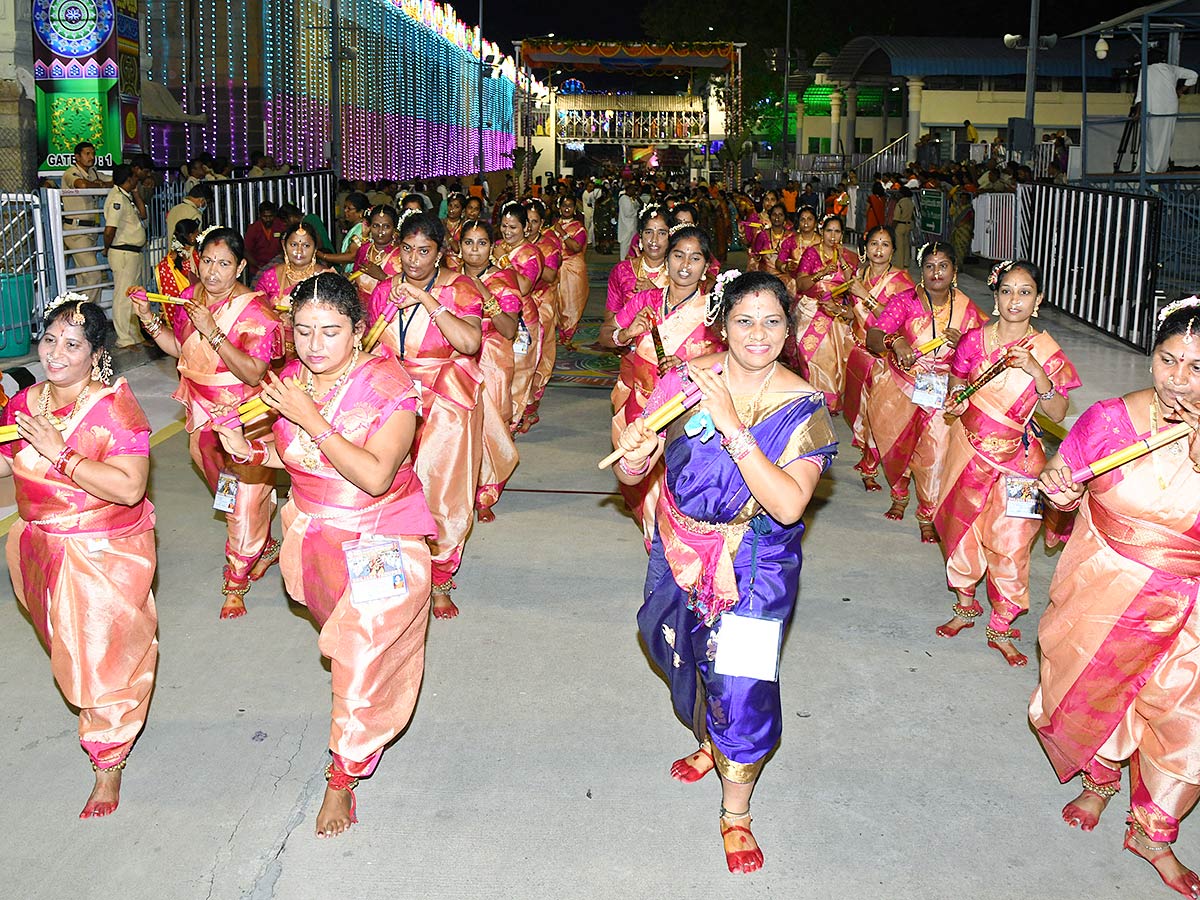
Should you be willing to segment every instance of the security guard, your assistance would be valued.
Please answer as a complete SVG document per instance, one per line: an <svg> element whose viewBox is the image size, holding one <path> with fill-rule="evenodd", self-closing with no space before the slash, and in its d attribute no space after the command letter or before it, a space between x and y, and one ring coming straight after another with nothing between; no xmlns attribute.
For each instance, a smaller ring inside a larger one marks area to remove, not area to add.
<svg viewBox="0 0 1200 900"><path fill-rule="evenodd" d="M69 233L75 229L94 228L99 224L95 212L84 214L86 210L92 209L94 198L86 197L64 196L62 202L66 233L63 241L65 248L78 251L69 256L68 276L76 269L97 266L94 234ZM102 179L95 168L96 150L93 143L85 141L75 145L73 164L62 173L60 185L63 190L111 188L113 183ZM100 289L89 287L103 282L102 271L75 272L76 289L94 302L99 299Z"/></svg>
<svg viewBox="0 0 1200 900"><path fill-rule="evenodd" d="M130 347L142 343L141 331L134 319L132 304L126 292L142 281L142 253L147 237L141 214L132 194L137 188L137 180L130 165L120 164L113 169L114 185L106 199L104 210L104 247L113 273L114 285L112 313L118 348Z"/></svg>

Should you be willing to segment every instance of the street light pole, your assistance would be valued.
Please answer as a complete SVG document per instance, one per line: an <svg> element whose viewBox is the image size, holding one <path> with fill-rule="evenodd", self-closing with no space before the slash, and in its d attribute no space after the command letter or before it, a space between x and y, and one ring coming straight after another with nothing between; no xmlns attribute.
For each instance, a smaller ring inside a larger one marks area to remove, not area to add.
<svg viewBox="0 0 1200 900"><path fill-rule="evenodd" d="M1036 88L1036 75L1038 50L1040 41L1038 32L1039 26L1040 0L1031 0L1030 20L1026 64L1025 105L1024 117L1027 121L1032 136L1034 128L1034 115Z"/></svg>
<svg viewBox="0 0 1200 900"><path fill-rule="evenodd" d="M788 133L788 77L790 66L790 36L791 0L787 0L786 7L785 32L785 51L782 63L783 77L782 98L781 102L782 110L781 144L782 148L782 158L784 173L784 180L787 181L787 174L790 170L788 163L787 145ZM835 147L832 152L837 152Z"/></svg>

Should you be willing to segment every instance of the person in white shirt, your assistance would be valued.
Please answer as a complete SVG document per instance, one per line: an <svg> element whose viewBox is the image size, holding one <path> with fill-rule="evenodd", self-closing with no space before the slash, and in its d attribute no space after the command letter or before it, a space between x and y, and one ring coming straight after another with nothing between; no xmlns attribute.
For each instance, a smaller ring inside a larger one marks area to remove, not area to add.
<svg viewBox="0 0 1200 900"><path fill-rule="evenodd" d="M1142 79L1139 75L1134 104L1140 105L1144 97L1148 116L1145 150L1146 156L1146 172L1151 173L1161 173L1169 170L1170 156L1178 110L1179 81L1183 81L1185 86L1190 87L1197 85L1197 71L1165 63L1161 53L1157 52L1150 58L1158 60L1148 66L1144 96Z"/></svg>
<svg viewBox="0 0 1200 900"><path fill-rule="evenodd" d="M94 208L95 197L77 197L64 195L62 202L64 214L64 247L77 251L68 256L67 275L74 274L76 290L88 297L93 302L98 302L101 289L90 287L104 281L101 271L76 272L76 269L97 267L95 233L87 234L72 233L74 229L95 228L98 224L96 212L83 215L82 211ZM111 188L113 183L103 179L95 168L96 151L93 143L85 141L76 144L73 164L62 173L60 186L63 190Z"/></svg>
<svg viewBox="0 0 1200 900"><path fill-rule="evenodd" d="M638 186L631 181L626 184L625 190L621 195L618 202L618 240L620 248L619 260L624 260L628 254L629 248L637 231L637 226L641 204L638 197Z"/></svg>
<svg viewBox="0 0 1200 900"><path fill-rule="evenodd" d="M595 245L595 231L594 227L595 205L603 193L598 181L593 180L588 189L582 193L584 221L589 244Z"/></svg>

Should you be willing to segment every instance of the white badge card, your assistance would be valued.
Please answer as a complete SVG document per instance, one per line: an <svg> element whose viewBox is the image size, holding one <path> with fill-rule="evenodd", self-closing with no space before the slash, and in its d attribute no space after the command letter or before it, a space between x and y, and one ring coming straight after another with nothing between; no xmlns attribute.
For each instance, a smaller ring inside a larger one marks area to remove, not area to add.
<svg viewBox="0 0 1200 900"><path fill-rule="evenodd" d="M400 543L398 539L375 537L343 542L342 548L346 559L351 589L351 602L356 606L364 606L381 600L404 599L408 593Z"/></svg>
<svg viewBox="0 0 1200 900"><path fill-rule="evenodd" d="M213 509L228 513L234 512L239 486L238 478L234 473L227 471L220 471L218 478L213 505Z"/></svg>
<svg viewBox="0 0 1200 900"><path fill-rule="evenodd" d="M1041 519L1043 510L1042 499L1038 489L1038 481L1033 478L1020 476L1006 475L1005 480L1006 504L1006 516L1030 519Z"/></svg>
<svg viewBox="0 0 1200 900"><path fill-rule="evenodd" d="M741 615L727 612L721 615L714 666L716 673L722 675L753 678L764 681L777 681L784 622L780 619Z"/></svg>
<svg viewBox="0 0 1200 900"><path fill-rule="evenodd" d="M932 409L944 409L948 390L948 374L920 373L916 375L912 396L912 402L919 406Z"/></svg>
<svg viewBox="0 0 1200 900"><path fill-rule="evenodd" d="M532 342L531 335L529 330L523 319L519 318L517 332L513 345L514 356L524 356L529 352Z"/></svg>

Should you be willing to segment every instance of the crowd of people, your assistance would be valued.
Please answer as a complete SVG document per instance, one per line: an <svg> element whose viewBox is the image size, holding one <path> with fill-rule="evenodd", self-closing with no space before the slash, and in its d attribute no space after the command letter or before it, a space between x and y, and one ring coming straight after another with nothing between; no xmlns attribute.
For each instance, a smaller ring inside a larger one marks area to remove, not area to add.
<svg viewBox="0 0 1200 900"><path fill-rule="evenodd" d="M839 449L831 417L844 416L866 492L891 490L885 517L902 520L914 489L920 541L941 547L951 615L935 634L955 639L985 611L977 587L986 584L986 643L1011 666L1026 666L1017 619L1029 609L1029 557L1038 534L1065 546L1039 628L1041 679L1028 714L1059 779L1082 775L1082 793L1062 810L1067 824L1091 830L1130 767L1130 818L1125 843L1179 893L1200 897L1200 879L1171 852L1181 820L1200 797L1194 721L1200 635L1194 613L1200 576L1200 298L1170 304L1158 317L1149 387L1088 408L1049 461L1033 416L1062 422L1080 378L1061 347L1037 325L1043 274L1031 261L1004 261L991 270L991 309L958 286L958 242L931 242L915 250L915 278L900 233L913 180L975 178L968 165L942 173L915 168L878 181L890 209L867 199L861 236L847 234L845 185L820 193L789 181L777 191L629 178L614 219L620 251L610 273L599 342L621 356L612 402L613 473L650 554L638 627L699 747L672 763L671 777L693 783L716 769L721 789L720 832L729 871L754 872L765 860L751 829L749 802L763 765L780 740L779 650L797 601L805 510ZM332 674L331 754L316 833L333 837L356 821L355 789L414 712L428 621L459 615L451 593L475 522L489 522L519 459L520 436L536 426L558 347L573 342L588 298L586 252L601 243L605 185L564 179L521 198L413 184L397 201L390 185L345 185L335 237L300 210L264 204L245 235L179 209L155 285L125 291L142 332L177 363L190 453L227 521L220 618L243 617L249 588L279 562L288 594L312 612ZM67 293L48 310L38 350L47 378L7 404L0 470L15 477L20 517L9 538L9 568L66 698L80 707L79 736L96 772L83 818L115 811L125 759L145 720L156 660L154 509L146 496L150 428L126 382L108 369L103 313L86 293ZM1153 448L1107 471L1098 461L1147 438ZM275 538L273 493L280 468L292 483ZM724 269L733 246L747 248L746 272ZM183 202L202 212L203 183Z"/></svg>

